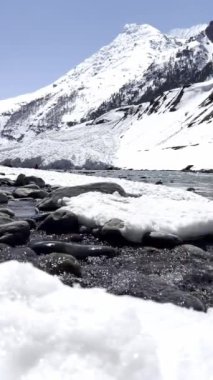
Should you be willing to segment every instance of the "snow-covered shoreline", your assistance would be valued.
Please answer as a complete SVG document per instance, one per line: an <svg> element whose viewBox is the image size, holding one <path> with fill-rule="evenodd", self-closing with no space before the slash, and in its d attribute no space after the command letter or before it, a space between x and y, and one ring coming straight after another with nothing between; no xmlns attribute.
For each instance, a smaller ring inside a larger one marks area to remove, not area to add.
<svg viewBox="0 0 213 380"><path fill-rule="evenodd" d="M0 378L4 380L81 380L87 378L93 380L138 380L142 378L146 380L212 380L213 366L212 362L213 348L213 335L211 326L213 321L213 310L211 307L206 313L189 310L169 304L161 304L151 301L147 301L128 296L117 296L107 293L101 289L84 289L77 287L71 288L62 284L58 278L49 275L35 268L31 264L13 261L0 264ZM124 188L126 192L139 197L122 197L117 194L88 193L65 200L68 209L77 213L79 217L94 222L102 223L111 217L120 216L128 222L126 232L140 234L145 227L144 220L159 227L182 229L188 228L198 233L212 227L213 219L213 201L183 190L119 179L104 178L108 182L115 182ZM67 173L29 169L0 167L0 178L8 178L15 180L20 173L40 177L53 186L74 186L97 182L103 182L103 178Z"/></svg>
<svg viewBox="0 0 213 380"><path fill-rule="evenodd" d="M123 197L116 193L112 194L104 194L97 192L89 192L75 197L63 199L63 204L65 208L75 213L78 217L80 223L91 227L102 226L110 220L114 218L118 218L124 222L124 226L120 231L123 236L128 240L135 242L141 242L143 235L147 232L155 231L175 234L186 240L210 234L212 235L213 227L213 201L190 192L180 189L154 185L141 182L135 182L122 179L117 179L105 178L104 181L109 182L114 182L122 186L129 196ZM103 182L103 178L99 177L68 173L30 169L0 167L0 172L4 172L7 178L14 179L21 173L28 175L35 175L42 178L51 185L70 186L75 186L98 182Z"/></svg>

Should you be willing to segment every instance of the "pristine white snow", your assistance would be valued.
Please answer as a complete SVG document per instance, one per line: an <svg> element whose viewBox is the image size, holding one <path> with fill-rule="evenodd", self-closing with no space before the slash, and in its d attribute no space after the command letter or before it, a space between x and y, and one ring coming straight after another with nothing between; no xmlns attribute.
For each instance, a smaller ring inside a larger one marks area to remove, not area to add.
<svg viewBox="0 0 213 380"><path fill-rule="evenodd" d="M158 231L176 234L184 238L193 238L207 234L212 234L213 228L213 201L190 192L185 191L181 189L172 188L139 182L134 182L121 179L104 178L49 171L0 167L0 172L4 172L10 179L15 179L19 173L23 173L27 175L36 175L41 177L48 183L52 185L71 186L81 185L89 183L108 181L120 184L125 190L129 194L137 195L137 197L122 197L116 193L110 195L97 192L86 193L76 197L68 198L63 198L63 205L77 215L81 223L93 227L98 226L102 226L108 221L113 218L118 218L124 221L124 226L121 230L122 235L127 239L134 242L140 242L144 234L149 231Z"/></svg>
<svg viewBox="0 0 213 380"><path fill-rule="evenodd" d="M58 279L36 269L29 264L22 264L14 261L0 265L0 379L5 380L116 380L213 380L213 332L212 328L213 320L213 309L209 310L207 314L184 309L168 304L163 305L126 296L120 297L108 294L102 290L94 289L87 290L78 288L71 288L64 285Z"/></svg>

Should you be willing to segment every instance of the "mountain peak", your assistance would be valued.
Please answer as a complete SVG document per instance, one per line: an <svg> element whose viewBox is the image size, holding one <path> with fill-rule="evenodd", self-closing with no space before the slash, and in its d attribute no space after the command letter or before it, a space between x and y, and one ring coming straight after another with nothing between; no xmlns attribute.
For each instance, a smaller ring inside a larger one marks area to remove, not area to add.
<svg viewBox="0 0 213 380"><path fill-rule="evenodd" d="M148 24L144 24L140 25L135 23L129 23L131 24L127 24L124 26L123 33L128 34L139 34L144 35L157 34L161 33L159 30L152 26Z"/></svg>

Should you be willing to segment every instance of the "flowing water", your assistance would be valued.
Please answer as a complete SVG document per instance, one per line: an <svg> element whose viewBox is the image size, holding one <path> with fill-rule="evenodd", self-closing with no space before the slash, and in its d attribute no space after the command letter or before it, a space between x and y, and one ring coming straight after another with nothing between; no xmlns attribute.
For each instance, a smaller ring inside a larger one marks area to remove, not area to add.
<svg viewBox="0 0 213 380"><path fill-rule="evenodd" d="M137 171L133 170L100 170L94 171L81 170L77 171L72 171L73 173L84 174L88 175L104 177L119 178L135 181L149 183L155 183L161 180L163 184L167 186L180 188L185 189L193 188L197 194L213 199L213 174L207 173L193 172L171 171L151 171L141 170Z"/></svg>

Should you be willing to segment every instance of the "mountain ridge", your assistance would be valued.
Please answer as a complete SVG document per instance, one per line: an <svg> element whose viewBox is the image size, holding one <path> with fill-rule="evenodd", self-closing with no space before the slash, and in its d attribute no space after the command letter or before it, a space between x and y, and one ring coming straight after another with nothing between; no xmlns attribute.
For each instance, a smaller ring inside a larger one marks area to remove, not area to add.
<svg viewBox="0 0 213 380"><path fill-rule="evenodd" d="M211 42L212 24L208 26L204 25L191 28L181 32L173 31L171 35L162 33L157 29L149 25L126 24L121 32L114 40L50 85L33 93L12 99L0 101L0 131L1 135L0 154L1 161L3 160L5 152L10 152L12 160L18 145L22 149L28 144L33 144L35 139L41 140L40 137L53 134L68 132L72 135L71 129L75 127L90 135L94 120L106 114L123 107L132 107L149 102L153 104L158 97L166 96L167 92L179 87L178 93L197 82L205 82L213 77L213 43ZM98 156L103 162L113 164L112 160L99 156L82 153L84 160L76 160L75 155L67 151L67 158L61 158L78 167L80 161L82 166L87 162L98 161ZM40 166L45 160L45 149L40 146L38 154L40 158ZM82 141L75 136L77 146L81 149ZM110 155L119 148L115 147L109 149ZM20 148L18 157L26 158L24 153L20 153ZM56 149L56 161L61 160ZM107 144L104 144L104 150L107 157ZM33 158L30 153L29 159ZM180 35L185 37L179 39ZM46 164L50 162L46 159ZM176 110L174 105L173 112Z"/></svg>

